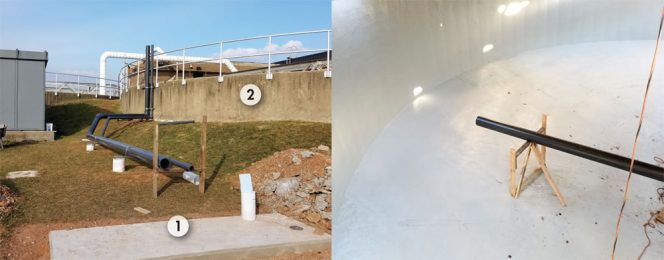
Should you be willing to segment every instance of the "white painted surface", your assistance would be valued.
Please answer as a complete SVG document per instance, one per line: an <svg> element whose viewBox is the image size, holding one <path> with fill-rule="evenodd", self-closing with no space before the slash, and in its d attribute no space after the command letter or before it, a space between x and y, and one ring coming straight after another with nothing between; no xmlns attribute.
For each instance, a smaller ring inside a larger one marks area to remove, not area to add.
<svg viewBox="0 0 664 260"><path fill-rule="evenodd" d="M511 59L490 63L413 97L408 88L403 94L412 100L378 135L350 181L342 205L335 207L333 255L339 259L507 259L509 254L514 259L609 259L617 217L622 199L622 189L627 176L623 171L549 149L547 155L548 166L569 205L562 208L542 176L526 189L517 200L508 193L508 148L517 147L524 141L476 126L473 121L479 115L502 122L532 129L538 128L541 112L549 115L548 133L553 136L626 156L630 154L653 49L655 41L627 41L577 44L525 52ZM634 175L621 230L617 259L636 259L646 242L642 226L650 216L649 212L661 209L664 205L656 199L656 188L664 186L661 182ZM664 156L664 105L664 65L656 71L637 157L643 161L655 164L653 156ZM643 259L664 259L664 234L651 232L653 244Z"/></svg>
<svg viewBox="0 0 664 260"><path fill-rule="evenodd" d="M520 1L491 0L473 1L444 0L333 0L332 4L335 52L332 66L335 70L333 93L333 133L334 207L339 207L344 201L355 199L347 196L345 192L368 149L387 124L406 106L412 101L412 89L420 85L427 91L463 73L493 61L512 57L524 51L575 43L620 40L652 40L656 38L661 9L664 4L658 0L542 0L532 1L516 14L508 16L497 12L498 6ZM491 43L494 47L490 52L482 53L482 47ZM647 66L638 71L642 77L646 77ZM333 210L335 215L341 211Z"/></svg>
<svg viewBox="0 0 664 260"><path fill-rule="evenodd" d="M449 259L462 258L491 259L512 257L519 259L608 259L621 197L620 188L627 176L621 171L553 151L549 153L550 166L570 205L562 209L541 179L523 193L519 200L511 199L507 189L507 148L518 144L519 140L473 126L477 115L535 129L541 112L550 113L550 132L562 138L607 150L619 145L621 155L627 155L634 131L653 44L611 45L584 48L571 44L625 40L655 40L662 2L654 0L534 0L517 13L506 16L508 1L497 0L475 1L438 0L425 1L391 0L333 0L334 56L335 77L333 92L334 233L333 256L340 259ZM647 212L660 204L650 200L656 184L635 175L619 248L619 259L634 259L645 243L641 225ZM645 122L642 141L659 140L662 123ZM638 158L650 162L656 149L653 144L643 144ZM661 259L661 247L651 248L647 257ZM425 90L414 99L412 89L420 85ZM521 54L526 55L518 60L501 61ZM538 54L527 52L555 46ZM486 53L481 50L489 44L495 47ZM649 118L662 118L651 109ZM501 14L497 8L506 5Z"/></svg>
<svg viewBox="0 0 664 260"><path fill-rule="evenodd" d="M57 231L49 232L51 259L134 259L189 255L197 253L204 256L206 252L221 252L225 250L247 249L291 243L304 243L318 241L330 241L330 236L326 234L316 234L314 229L296 221L279 214L259 215L256 221L251 222L243 221L240 216L198 219L189 220L190 228L186 236L179 238L173 237L167 232L167 221L147 223ZM293 224L305 228L299 231L288 228Z"/></svg>

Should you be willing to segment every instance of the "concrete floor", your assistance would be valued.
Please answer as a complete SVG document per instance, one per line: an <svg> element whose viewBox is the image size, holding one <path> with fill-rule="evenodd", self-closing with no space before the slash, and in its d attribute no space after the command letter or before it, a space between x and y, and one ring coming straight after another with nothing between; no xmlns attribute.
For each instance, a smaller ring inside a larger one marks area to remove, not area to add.
<svg viewBox="0 0 664 260"><path fill-rule="evenodd" d="M125 259L170 258L233 259L243 259L268 256L288 252L294 252L298 253L326 249L330 246L330 234L317 234L314 229L278 213L258 215L256 221L251 222L242 220L240 216L197 219L189 220L190 229L188 234L181 238L175 238L169 235L166 226L166 221L146 223L56 231L50 232L49 236L52 259ZM300 226L302 230L290 229L292 225Z"/></svg>
<svg viewBox="0 0 664 260"><path fill-rule="evenodd" d="M475 126L474 121L478 115L517 126L537 129L541 112L549 114L549 135L626 156L630 154L655 41L628 41L575 44L524 52L511 59L493 62L432 88L427 88L394 118L373 142L350 181L342 204L335 209L335 238L334 257L342 259L544 259L606 259L610 256L616 221L622 199L622 190L627 176L626 172L553 150L548 151L548 165L569 206L562 208L542 176L514 200L508 193L508 148L517 147L524 141ZM656 199L656 188L664 186L661 182L634 175L622 224L617 259L636 259L646 242L642 225L649 217L649 212L661 209L664 205ZM637 156L640 160L654 164L653 156L663 157L664 131L664 65L660 65L653 83ZM650 233L654 242L643 259L664 259L664 226L657 230Z"/></svg>

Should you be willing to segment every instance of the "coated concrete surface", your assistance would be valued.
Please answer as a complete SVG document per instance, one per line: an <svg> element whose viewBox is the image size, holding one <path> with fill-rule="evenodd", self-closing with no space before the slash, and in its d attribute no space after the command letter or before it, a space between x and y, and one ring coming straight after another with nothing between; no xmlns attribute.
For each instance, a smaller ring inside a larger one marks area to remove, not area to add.
<svg viewBox="0 0 664 260"><path fill-rule="evenodd" d="M425 86L422 94L416 98L408 91L411 101L376 137L351 179L345 195L342 203L335 209L333 257L337 259L509 259L609 259L627 173L623 171L550 149L547 154L547 164L568 204L562 208L543 176L539 178L516 199L509 196L508 149L520 146L522 140L476 126L474 120L479 115L502 122L534 130L538 128L541 112L549 115L549 135L628 157L631 152L655 41L618 41L566 45L525 52L513 58L489 63L435 87ZM647 242L642 227L652 212L664 207L657 197L657 190L664 183L634 174L622 224L616 259L635 259ZM653 156L664 157L664 65L655 72L637 155L638 160L654 164ZM664 225L659 225L657 230L649 233L653 241L643 259L664 259Z"/></svg>
<svg viewBox="0 0 664 260"><path fill-rule="evenodd" d="M56 231L50 232L49 239L52 259L139 259L150 258L207 257L221 256L228 252L244 251L244 256L251 256L251 251L256 250L263 255L266 247L278 250L280 246L301 246L300 251L305 251L309 248L319 250L322 245L330 244L330 234L316 234L314 229L280 214L258 214L256 221L251 222L242 220L240 216L197 219L189 219L190 228L188 234L181 238L174 238L168 233L165 221L135 224ZM305 228L299 231L291 229L292 224Z"/></svg>
<svg viewBox="0 0 664 260"><path fill-rule="evenodd" d="M657 33L662 5L661 0L531 0L520 12L507 15L498 12L501 5L524 2L520 0L483 0L479 1L437 0L418 1L408 0L332 0L334 58L331 65L334 69L333 106L333 143L334 151L332 158L335 175L333 179L334 195L333 207L337 207L346 200L354 200L345 196L345 192L368 149L387 124L411 101L413 88L420 85L426 90L452 79L463 73L494 61L513 57L524 51L577 43L623 40L655 40ZM489 43L495 47L486 53L482 51Z"/></svg>

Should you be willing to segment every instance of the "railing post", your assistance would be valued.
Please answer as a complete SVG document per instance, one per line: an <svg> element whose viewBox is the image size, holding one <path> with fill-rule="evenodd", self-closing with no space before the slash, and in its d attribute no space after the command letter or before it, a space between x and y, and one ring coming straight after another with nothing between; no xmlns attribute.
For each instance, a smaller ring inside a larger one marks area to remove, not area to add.
<svg viewBox="0 0 664 260"><path fill-rule="evenodd" d="M328 78L332 76L332 74L330 68L330 32L332 32L328 30L327 33L327 53L326 70L324 73L324 77Z"/></svg>
<svg viewBox="0 0 664 260"><path fill-rule="evenodd" d="M186 49L183 49L182 54L182 79L181 84L182 86L186 85L186 78L185 80L186 72L185 63Z"/></svg>
<svg viewBox="0 0 664 260"><path fill-rule="evenodd" d="M268 36L268 68L266 76L267 81L272 79L271 66L271 53L272 39L272 35Z"/></svg>
<svg viewBox="0 0 664 260"><path fill-rule="evenodd" d="M56 72L55 77L55 94L53 95L57 96L58 94L59 89L58 80L58 75Z"/></svg>
<svg viewBox="0 0 664 260"><path fill-rule="evenodd" d="M137 63L137 67L136 71L137 77L136 83L137 87L136 85L137 90L140 90L140 59Z"/></svg>
<svg viewBox="0 0 664 260"><path fill-rule="evenodd" d="M158 88L159 86L159 76L158 78L159 70L159 66L158 59L159 58L155 57L156 69L155 84L155 88Z"/></svg>
<svg viewBox="0 0 664 260"><path fill-rule="evenodd" d="M219 50L219 72L218 81L219 83L223 82L223 68L222 70L223 62L222 64L223 58L223 42L220 42L219 45L220 45Z"/></svg>
<svg viewBox="0 0 664 260"><path fill-rule="evenodd" d="M80 96L80 76L81 75L77 76L77 97Z"/></svg>

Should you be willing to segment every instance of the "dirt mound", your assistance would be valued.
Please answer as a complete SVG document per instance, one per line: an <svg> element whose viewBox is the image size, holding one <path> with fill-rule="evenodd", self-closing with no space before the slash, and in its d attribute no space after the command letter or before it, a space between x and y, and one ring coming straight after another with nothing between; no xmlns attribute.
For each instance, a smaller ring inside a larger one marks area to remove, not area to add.
<svg viewBox="0 0 664 260"><path fill-rule="evenodd" d="M329 233L331 229L331 161L328 147L322 145L317 148L307 149L290 149L278 152L269 157L255 163L251 166L227 177L233 188L239 190L239 181L238 174L250 173L252 177L252 183L256 192L259 212L271 212L275 211L294 218L318 228Z"/></svg>
<svg viewBox="0 0 664 260"><path fill-rule="evenodd" d="M14 208L16 204L18 199L18 195L10 190L9 188L5 186L0 184L0 215L8 215Z"/></svg>

